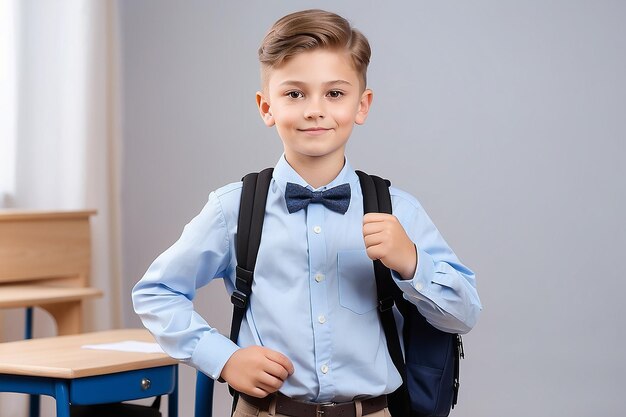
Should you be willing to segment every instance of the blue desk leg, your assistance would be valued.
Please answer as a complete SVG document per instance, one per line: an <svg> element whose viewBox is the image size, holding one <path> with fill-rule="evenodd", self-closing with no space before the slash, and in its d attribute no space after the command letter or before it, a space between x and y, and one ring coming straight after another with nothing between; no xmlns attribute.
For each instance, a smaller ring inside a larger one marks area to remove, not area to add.
<svg viewBox="0 0 626 417"><path fill-rule="evenodd" d="M40 415L40 396L38 395L32 394L30 395L29 396L29 417L39 417Z"/></svg>
<svg viewBox="0 0 626 417"><path fill-rule="evenodd" d="M174 389L171 394L168 395L168 417L177 417L178 415L178 370L179 366L175 366L175 379L176 383L175 384Z"/></svg>
<svg viewBox="0 0 626 417"><path fill-rule="evenodd" d="M197 417L212 417L212 409L214 386L214 380L205 375L200 371L196 371L195 405L194 416Z"/></svg>
<svg viewBox="0 0 626 417"><path fill-rule="evenodd" d="M66 381L56 381L55 384L56 415L58 417L70 417L70 409L69 390L68 385Z"/></svg>
<svg viewBox="0 0 626 417"><path fill-rule="evenodd" d="M33 307L27 307L26 309L25 332L24 339L32 339L33 335ZM39 417L40 413L40 395L29 395L29 417Z"/></svg>
<svg viewBox="0 0 626 417"><path fill-rule="evenodd" d="M25 328L25 335L24 339L30 339L32 338L33 316L33 307L28 307L27 309L26 307Z"/></svg>

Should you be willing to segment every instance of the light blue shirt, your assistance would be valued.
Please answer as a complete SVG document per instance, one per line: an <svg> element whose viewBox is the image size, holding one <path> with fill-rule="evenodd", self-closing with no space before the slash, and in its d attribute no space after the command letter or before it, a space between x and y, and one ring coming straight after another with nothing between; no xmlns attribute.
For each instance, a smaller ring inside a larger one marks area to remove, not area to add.
<svg viewBox="0 0 626 417"><path fill-rule="evenodd" d="M363 200L358 177L347 161L336 179L319 191L345 183L350 183L352 194L348 211L342 215L315 203L290 215L287 210L284 194L287 181L311 188L291 167L282 156L275 168L269 190L261 243L255 270L252 294L237 345L209 325L192 307L197 290L216 278L222 277L229 294L233 292L235 279L237 223L242 183L233 183L212 192L203 210L185 228L179 240L156 259L134 288L132 296L135 310L166 352L214 378L218 378L226 361L241 346L261 345L283 353L294 363L295 372L285 382L280 391L293 398L318 402L351 400L356 396L375 396L392 392L401 384L401 378L390 359L383 330L379 321L373 263L366 255L362 229ZM451 332L465 333L473 327L481 309L473 272L462 264L443 239L417 200L410 195L391 187L393 211L418 249L418 266L412 280L402 280L394 273L395 282L435 327Z"/></svg>

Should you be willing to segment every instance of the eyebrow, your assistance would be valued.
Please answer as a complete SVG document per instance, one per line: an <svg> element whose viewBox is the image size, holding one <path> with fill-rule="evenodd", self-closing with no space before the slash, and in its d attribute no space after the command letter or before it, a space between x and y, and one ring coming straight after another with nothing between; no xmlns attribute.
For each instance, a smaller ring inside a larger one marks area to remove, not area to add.
<svg viewBox="0 0 626 417"><path fill-rule="evenodd" d="M308 84L306 83L301 81L293 80L287 80L279 84L279 86L290 85L301 86L305 86ZM349 82L345 80L334 80L332 81L325 82L324 81L323 86L338 85L339 83L339 85L343 84L351 86L352 84Z"/></svg>

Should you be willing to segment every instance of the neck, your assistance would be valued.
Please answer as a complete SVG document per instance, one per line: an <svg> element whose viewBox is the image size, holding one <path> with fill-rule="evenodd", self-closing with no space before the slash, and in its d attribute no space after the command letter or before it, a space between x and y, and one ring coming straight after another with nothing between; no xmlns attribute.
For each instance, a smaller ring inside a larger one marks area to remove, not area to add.
<svg viewBox="0 0 626 417"><path fill-rule="evenodd" d="M315 188L318 188L326 185L336 178L339 173L343 168L346 160L342 152L341 155L324 157L306 157L290 155L285 154L285 158L292 168L310 185Z"/></svg>

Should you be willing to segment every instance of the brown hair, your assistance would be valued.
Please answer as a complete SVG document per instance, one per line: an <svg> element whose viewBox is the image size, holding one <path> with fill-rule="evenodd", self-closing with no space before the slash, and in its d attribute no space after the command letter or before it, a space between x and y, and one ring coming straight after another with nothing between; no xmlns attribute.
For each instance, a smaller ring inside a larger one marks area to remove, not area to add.
<svg viewBox="0 0 626 417"><path fill-rule="evenodd" d="M343 50L349 52L354 68L358 73L365 89L367 67L370 61L371 51L367 38L359 31L353 28L347 20L337 14L317 9L311 9L297 12L287 15L275 22L265 37L258 51L263 83L266 83L268 70L281 65L295 55L303 52L321 48L335 50Z"/></svg>

